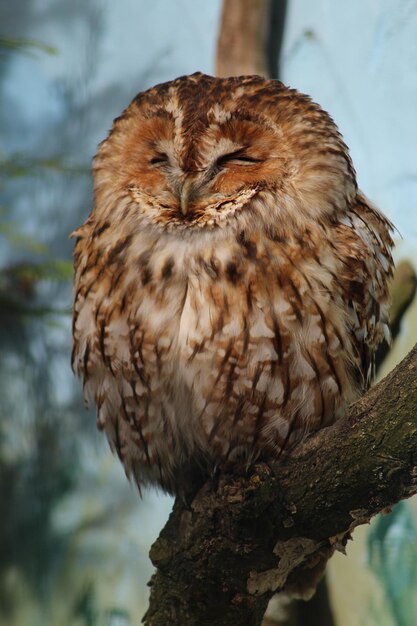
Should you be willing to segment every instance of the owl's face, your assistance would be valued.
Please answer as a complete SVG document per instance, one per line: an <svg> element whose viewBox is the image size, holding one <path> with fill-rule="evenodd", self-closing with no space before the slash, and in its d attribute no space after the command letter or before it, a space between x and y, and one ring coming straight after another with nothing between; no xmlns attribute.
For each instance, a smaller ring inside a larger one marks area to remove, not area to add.
<svg viewBox="0 0 417 626"><path fill-rule="evenodd" d="M356 191L354 171L338 131L329 116L304 96L275 81L267 81L259 77L215 78L198 73L155 87L137 96L121 117L116 120L108 139L102 143L95 161L95 177L96 211L116 219L118 212L134 226L163 228L169 231L213 229L241 220L257 220L257 207L262 203L261 215L265 221L265 202L272 220L305 218L306 211L314 220L319 214L344 209Z"/></svg>

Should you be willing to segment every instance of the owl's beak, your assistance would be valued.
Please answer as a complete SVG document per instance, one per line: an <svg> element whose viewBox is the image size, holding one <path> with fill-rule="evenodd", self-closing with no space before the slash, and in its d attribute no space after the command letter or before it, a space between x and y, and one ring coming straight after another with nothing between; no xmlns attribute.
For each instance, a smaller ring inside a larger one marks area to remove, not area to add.
<svg viewBox="0 0 417 626"><path fill-rule="evenodd" d="M190 177L185 178L185 179L181 189L180 200L181 211L184 216L188 215L189 209L189 204L190 200L194 194L195 190L194 179Z"/></svg>

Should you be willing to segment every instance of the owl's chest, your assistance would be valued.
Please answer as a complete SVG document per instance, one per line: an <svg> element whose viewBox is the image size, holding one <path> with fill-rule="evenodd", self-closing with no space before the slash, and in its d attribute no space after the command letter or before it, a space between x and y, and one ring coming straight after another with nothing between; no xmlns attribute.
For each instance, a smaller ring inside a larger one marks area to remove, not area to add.
<svg viewBox="0 0 417 626"><path fill-rule="evenodd" d="M311 265L297 267L288 260L240 257L234 253L214 261L203 259L188 272L178 276L174 275L157 289L145 290L141 300L140 315L144 325L145 346L153 357L146 359L148 366L159 372L164 371L190 388L196 389L202 385L217 385L227 370L230 386L234 380L240 386L255 375L259 388L275 375L278 369L292 368L293 374L299 371L306 376L312 376L316 361L336 352L341 346L340 336L345 333L343 303L333 291L331 299L325 289L326 283L330 286L331 272Z"/></svg>
<svg viewBox="0 0 417 626"><path fill-rule="evenodd" d="M219 362L237 357L242 367L251 349L251 343L273 338L272 322L269 318L270 329L264 319L271 304L265 279L254 265L244 269L243 264L239 266L226 256L222 261L211 259L211 265L202 260L187 272L175 274L155 285L149 284L143 289L133 323L138 329L134 344L140 341L140 354L149 376L165 374L164 378L180 378L190 388L197 388L200 380L207 380L220 367ZM270 346L268 352L271 357L273 350Z"/></svg>
<svg viewBox="0 0 417 626"><path fill-rule="evenodd" d="M343 300L334 288L329 292L335 267L324 267L310 259L297 265L285 255L265 258L241 256L235 254L209 266L206 260L182 277L167 281L163 289L151 291L142 299L142 311L153 311L152 315L141 317L146 320L142 353L147 374L155 383L150 385L152 402L156 398L167 407L173 407L177 415L183 415L185 406L189 408L188 414L201 415L207 433L220 415L257 415L261 407L265 415L292 415L299 410L300 420L317 420L323 423L330 421L347 400L351 399L352 381L349 373L354 359Z"/></svg>

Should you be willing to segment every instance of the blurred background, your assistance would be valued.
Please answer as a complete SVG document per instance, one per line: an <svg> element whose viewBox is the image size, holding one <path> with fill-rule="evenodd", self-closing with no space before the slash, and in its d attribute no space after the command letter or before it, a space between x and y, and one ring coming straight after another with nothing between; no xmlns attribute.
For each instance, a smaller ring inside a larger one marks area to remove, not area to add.
<svg viewBox="0 0 417 626"><path fill-rule="evenodd" d="M112 457L104 437L96 432L94 414L83 409L81 384L74 380L70 367L71 338L70 325L72 270L70 232L87 218L91 205L90 162L98 144L106 135L112 121L139 91L177 76L198 70L212 74L229 50L217 45L222 13L222 0L72 0L0 0L0 553L0 626L127 626L139 623L147 604L147 586L152 570L147 553L169 514L172 500L157 493L146 493L142 499L126 479L119 463ZM417 0L352 0L348 3L325 0L270 0L266 17L268 72L311 96L334 117L350 148L360 186L397 226L395 262L407 261L402 280L408 295L397 319L399 334L379 373L385 374L406 354L417 338L417 301L413 296L417 258ZM336 555L327 570L327 613L320 626L415 626L417 622L417 508L411 500L396 506L392 513L356 530L346 556ZM314 623L293 617L298 626ZM290 617L270 623L290 624Z"/></svg>

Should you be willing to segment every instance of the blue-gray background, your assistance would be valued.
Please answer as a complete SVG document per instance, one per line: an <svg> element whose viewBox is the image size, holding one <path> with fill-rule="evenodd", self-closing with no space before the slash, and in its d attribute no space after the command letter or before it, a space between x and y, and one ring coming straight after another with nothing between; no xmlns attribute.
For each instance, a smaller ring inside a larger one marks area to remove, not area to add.
<svg viewBox="0 0 417 626"><path fill-rule="evenodd" d="M106 135L112 121L138 92L156 83L198 70L212 74L221 0L72 0L1 0L0 5L0 411L0 625L125 626L138 622L146 607L147 583L152 571L146 554L170 510L170 499L150 493L141 501L95 428L94 414L83 411L80 386L74 381L69 366L71 277L69 232L85 219L91 207L90 161L100 140ZM398 228L396 260L405 257L417 263L417 0L352 0L348 3L331 0L289 0L281 62L282 81L310 95L332 114L349 144L362 189L394 222ZM416 622L416 515L408 502L397 509L388 522L376 522L369 533L361 532L343 560L335 558L330 569L331 595L339 626L414 626ZM405 318L402 331L386 369L401 358L415 337L417 314L415 305Z"/></svg>

